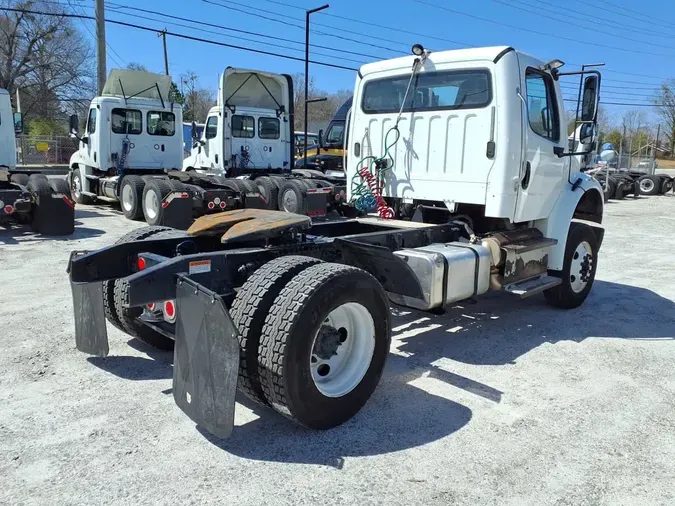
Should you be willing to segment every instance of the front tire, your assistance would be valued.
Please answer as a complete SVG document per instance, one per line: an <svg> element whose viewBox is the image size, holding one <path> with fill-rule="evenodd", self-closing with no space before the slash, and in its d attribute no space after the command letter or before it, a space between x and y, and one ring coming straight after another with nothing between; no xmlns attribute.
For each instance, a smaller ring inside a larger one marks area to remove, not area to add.
<svg viewBox="0 0 675 506"><path fill-rule="evenodd" d="M87 205L92 203L95 201L91 197L82 193L84 191L84 187L80 169L73 169L70 179L70 191L72 200L77 203Z"/></svg>
<svg viewBox="0 0 675 506"><path fill-rule="evenodd" d="M378 281L368 273L360 269L340 264L320 263L304 270L290 281L276 299L262 329L259 374L262 388L268 402L279 413L309 428L328 429L344 423L356 414L370 398L382 375L391 342L391 322L387 295Z"/></svg>
<svg viewBox="0 0 675 506"><path fill-rule="evenodd" d="M594 281L597 268L598 250L598 238L590 226L581 223L571 222L566 244L563 271L549 271L550 275L561 278L561 284L544 292L547 302L552 306L565 309L570 309L578 307L584 302L590 292Z"/></svg>

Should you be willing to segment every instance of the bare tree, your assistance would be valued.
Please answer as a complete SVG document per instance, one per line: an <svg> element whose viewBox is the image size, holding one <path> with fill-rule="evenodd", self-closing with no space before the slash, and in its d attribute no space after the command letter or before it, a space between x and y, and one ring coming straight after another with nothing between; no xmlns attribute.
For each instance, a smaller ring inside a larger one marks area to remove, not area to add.
<svg viewBox="0 0 675 506"><path fill-rule="evenodd" d="M13 98L16 88L20 89L23 111L26 117L36 117L53 120L61 114L61 99L68 101L86 94L93 96L94 84L94 66L93 53L89 44L75 28L69 19L58 16L37 15L21 12L7 12L0 15L0 87L7 89ZM48 12L56 14L64 13L61 7L52 2L3 0L2 5L7 7Z"/></svg>
<svg viewBox="0 0 675 506"><path fill-rule="evenodd" d="M337 110L353 93L349 90L340 90L330 94L317 88L314 78L310 78L308 99L325 97L328 99L324 102L316 102L309 105L308 116L308 123L312 125L328 123ZM294 84L294 100L295 122L295 131L302 131L304 128L304 74L296 74L292 76Z"/></svg>
<svg viewBox="0 0 675 506"><path fill-rule="evenodd" d="M675 151L675 80L671 80L661 84L661 88L654 99L658 113L664 126L664 133L668 143L671 154Z"/></svg>
<svg viewBox="0 0 675 506"><path fill-rule="evenodd" d="M199 80L197 74L189 70L187 73L181 76L181 90L184 109L183 117L185 121L205 122L209 109L216 104L215 94L212 90L198 87Z"/></svg>

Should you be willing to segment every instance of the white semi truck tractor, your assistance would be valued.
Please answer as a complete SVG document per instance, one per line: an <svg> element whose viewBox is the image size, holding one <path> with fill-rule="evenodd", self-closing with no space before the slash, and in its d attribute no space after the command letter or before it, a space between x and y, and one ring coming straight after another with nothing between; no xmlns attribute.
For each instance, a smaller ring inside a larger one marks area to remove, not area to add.
<svg viewBox="0 0 675 506"><path fill-rule="evenodd" d="M265 209L281 210L318 217L340 204L345 194L345 180L343 174L328 174L318 170L297 170L293 168L295 159L293 81L289 75L255 70L228 67L220 77L217 104L209 110L201 136L194 136L191 154L183 162L183 170L201 172L227 178L228 184L245 192L258 191Z"/></svg>
<svg viewBox="0 0 675 506"><path fill-rule="evenodd" d="M95 251L72 252L69 268L74 304L77 348L86 353L108 354L106 320L154 346L174 349L173 395L178 406L197 424L221 438L233 431L236 389L280 414L312 429L330 429L352 418L367 401L382 377L391 342L390 302L431 312L494 290L522 298L543 294L551 305L569 310L585 302L594 282L603 234L603 187L581 169L594 147L601 74L594 70L563 72L561 60L543 61L507 46L431 52L416 44L411 56L363 65L356 76L349 129L347 175L349 199L362 218L313 223L308 216L261 209L242 209L200 218L186 232L157 228L139 229L115 245ZM559 79L564 74L582 76L578 117L579 139L570 149L566 133L567 121Z"/></svg>

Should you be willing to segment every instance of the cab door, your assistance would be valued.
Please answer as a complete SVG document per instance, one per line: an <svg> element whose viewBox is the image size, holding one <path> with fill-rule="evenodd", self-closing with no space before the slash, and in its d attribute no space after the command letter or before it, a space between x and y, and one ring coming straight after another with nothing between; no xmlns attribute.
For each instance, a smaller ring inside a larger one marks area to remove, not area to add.
<svg viewBox="0 0 675 506"><path fill-rule="evenodd" d="M98 167L99 161L99 144L98 111L98 109L94 106L90 108L85 129L85 134L81 143L80 141L80 153L83 158L86 165L92 167ZM84 141L86 138L86 144Z"/></svg>
<svg viewBox="0 0 675 506"><path fill-rule="evenodd" d="M563 120L563 104L556 91L555 82L550 74L539 69L539 62L524 55L519 55L521 73L521 94L524 100L523 108L524 138L524 158L520 173L520 177L514 222L524 222L548 217L564 185L566 158L559 158L554 152L555 147L564 147L567 137Z"/></svg>
<svg viewBox="0 0 675 506"><path fill-rule="evenodd" d="M204 131L203 141L204 141L198 162L202 168L208 169L221 167L223 162L221 150L222 142L222 129L220 132L218 127L219 119L215 114L208 117Z"/></svg>

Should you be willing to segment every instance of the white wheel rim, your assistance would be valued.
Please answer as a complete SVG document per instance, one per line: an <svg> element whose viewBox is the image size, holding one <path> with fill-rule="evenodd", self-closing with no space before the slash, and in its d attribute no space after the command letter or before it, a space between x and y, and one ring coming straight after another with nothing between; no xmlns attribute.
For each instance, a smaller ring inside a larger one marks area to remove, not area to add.
<svg viewBox="0 0 675 506"><path fill-rule="evenodd" d="M298 200L296 195L294 191L290 189L285 191L282 200L283 206L283 210L287 212L296 212L298 208Z"/></svg>
<svg viewBox="0 0 675 506"><path fill-rule="evenodd" d="M588 242L582 241L577 247L572 257L570 272L570 283L572 290L576 293L581 293L587 286L590 280L594 261L592 248Z"/></svg>
<svg viewBox="0 0 675 506"><path fill-rule="evenodd" d="M122 207L127 211L131 211L133 207L133 191L130 185L125 185L122 190Z"/></svg>
<svg viewBox="0 0 675 506"><path fill-rule="evenodd" d="M72 187L73 193L76 198L79 198L81 194L81 184L79 176L74 175L72 179Z"/></svg>
<svg viewBox="0 0 675 506"><path fill-rule="evenodd" d="M644 179L640 181L640 190L643 192L649 192L653 190L654 188L654 183L652 180L648 179Z"/></svg>
<svg viewBox="0 0 675 506"><path fill-rule="evenodd" d="M159 200L155 192L151 190L146 192L144 202L144 208L146 217L150 219L154 219L158 215L159 209Z"/></svg>
<svg viewBox="0 0 675 506"><path fill-rule="evenodd" d="M314 338L310 358L310 366L312 378L316 387L324 396L335 398L344 396L357 387L367 372L373 357L375 346L375 332L374 321L368 310L360 303L350 302L337 307L328 316Z"/></svg>

